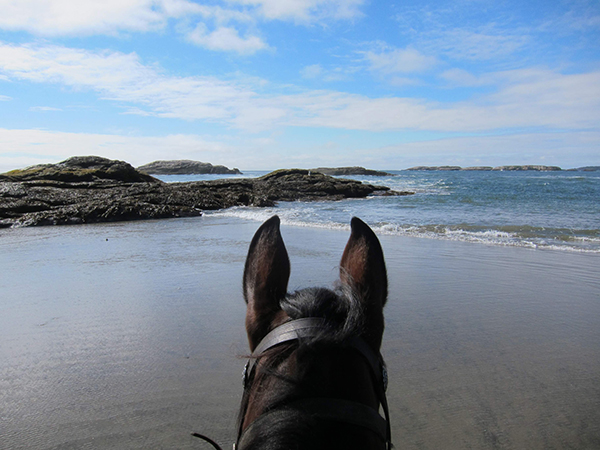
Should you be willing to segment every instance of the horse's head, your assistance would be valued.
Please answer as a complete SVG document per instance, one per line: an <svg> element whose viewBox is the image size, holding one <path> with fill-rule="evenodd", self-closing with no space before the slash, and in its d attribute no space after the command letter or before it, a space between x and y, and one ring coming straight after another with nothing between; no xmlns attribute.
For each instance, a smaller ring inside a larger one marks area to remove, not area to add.
<svg viewBox="0 0 600 450"><path fill-rule="evenodd" d="M383 254L379 241L371 229L357 217L351 221L352 232L340 262L340 278L335 289L309 288L287 294L290 264L280 231L280 219L275 215L259 228L250 245L243 278L244 297L247 303L246 326L252 356L245 374L245 389L240 416L238 449L338 449L380 449L389 445L389 421L385 396L385 368L379 354L384 328L383 309L387 296L387 277ZM380 404L384 410L386 418L379 416Z"/></svg>

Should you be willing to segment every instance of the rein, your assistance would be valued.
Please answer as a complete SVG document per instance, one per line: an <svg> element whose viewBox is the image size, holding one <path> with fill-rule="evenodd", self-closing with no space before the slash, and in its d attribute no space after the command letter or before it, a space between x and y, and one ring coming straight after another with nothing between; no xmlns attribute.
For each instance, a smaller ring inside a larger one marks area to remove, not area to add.
<svg viewBox="0 0 600 450"><path fill-rule="evenodd" d="M348 343L348 347L352 348L364 357L370 367L372 376L374 380L379 402L385 416L383 418L376 409L362 403L346 400L330 398L305 398L293 401L264 413L253 421L247 428L243 431L243 418L240 422L236 442L233 446L233 450L242 450L253 430L259 427L261 423L278 416L283 417L291 412L301 411L320 419L345 423L365 428L372 431L385 442L387 450L392 450L391 435L391 426L386 393L388 379L386 367L381 354L376 354L366 342L360 337L354 337ZM326 326L326 321L321 318L302 318L287 322L274 329L263 338L244 367L243 376L244 389L250 389L257 359L266 351L280 344L320 336ZM209 443L217 450L222 450L218 444L209 438L194 432L192 435L202 439Z"/></svg>

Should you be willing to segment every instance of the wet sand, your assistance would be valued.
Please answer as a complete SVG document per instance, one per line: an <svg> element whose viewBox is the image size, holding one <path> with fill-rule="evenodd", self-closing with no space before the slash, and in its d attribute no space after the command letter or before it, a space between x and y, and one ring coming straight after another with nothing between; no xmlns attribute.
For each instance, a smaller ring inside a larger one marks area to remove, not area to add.
<svg viewBox="0 0 600 450"><path fill-rule="evenodd" d="M163 221L0 231L0 449L89 449L210 448L189 435L193 430L207 434L228 448L232 442L241 389L242 357L247 351L243 326L244 306L241 294L241 276L248 243L259 224L233 219L210 217ZM600 448L600 259L598 255L499 247L381 235L391 283L383 350L390 372L389 398L396 449L526 449ZM345 231L284 227L282 231L292 262L291 289L314 285L330 285L337 275L337 265L349 233Z"/></svg>

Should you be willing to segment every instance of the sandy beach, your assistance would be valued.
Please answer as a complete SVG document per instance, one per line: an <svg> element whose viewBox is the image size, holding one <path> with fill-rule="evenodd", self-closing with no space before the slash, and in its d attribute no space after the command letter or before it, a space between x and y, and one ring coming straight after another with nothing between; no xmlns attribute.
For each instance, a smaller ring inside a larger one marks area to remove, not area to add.
<svg viewBox="0 0 600 450"><path fill-rule="evenodd" d="M136 449L159 448L199 449L209 447L190 436L192 430L207 434L227 448L233 440L241 390L241 373L247 348L243 326L245 308L241 293L241 277L248 244L260 223L228 217L195 218L82 226L0 230L0 440L2 449ZM600 448L600 257L596 254L495 246L399 236L380 236L387 263L390 283L383 351L390 375L389 398L396 449L551 449ZM333 283L348 231L285 226L281 229L293 264L289 289Z"/></svg>

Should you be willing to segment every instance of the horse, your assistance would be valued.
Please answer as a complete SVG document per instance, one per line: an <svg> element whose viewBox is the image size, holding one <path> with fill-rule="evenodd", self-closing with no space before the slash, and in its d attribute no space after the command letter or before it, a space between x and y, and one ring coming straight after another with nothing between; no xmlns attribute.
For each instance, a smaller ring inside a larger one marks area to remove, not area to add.
<svg viewBox="0 0 600 450"><path fill-rule="evenodd" d="M387 372L380 351L384 329L383 308L387 299L387 275L383 252L379 241L369 226L355 216L351 221L351 233L340 262L340 277L333 289L311 287L288 293L287 289L290 273L290 261L281 235L279 216L273 216L259 227L250 243L243 274L243 295L247 306L245 324L251 354L244 369L244 388L238 421L238 432L234 450L339 450L370 450L391 449L391 429L385 390L387 386Z"/></svg>

